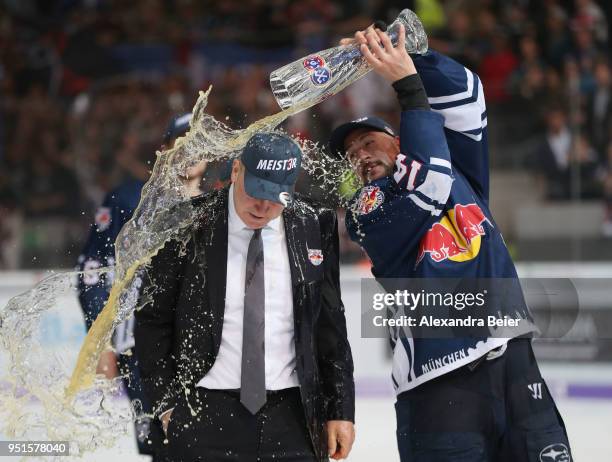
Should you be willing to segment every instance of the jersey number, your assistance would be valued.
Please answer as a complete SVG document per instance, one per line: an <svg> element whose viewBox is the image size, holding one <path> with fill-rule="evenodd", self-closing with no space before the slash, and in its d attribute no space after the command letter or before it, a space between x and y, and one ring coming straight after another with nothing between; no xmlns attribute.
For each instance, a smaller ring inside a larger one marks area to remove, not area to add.
<svg viewBox="0 0 612 462"><path fill-rule="evenodd" d="M397 155L396 162L397 171L394 173L394 177L395 181L399 184L408 173L407 187L406 185L407 190L412 191L415 187L415 182L416 176L422 165L421 163L415 160L412 160L409 168L406 164L407 159L405 155L401 153Z"/></svg>

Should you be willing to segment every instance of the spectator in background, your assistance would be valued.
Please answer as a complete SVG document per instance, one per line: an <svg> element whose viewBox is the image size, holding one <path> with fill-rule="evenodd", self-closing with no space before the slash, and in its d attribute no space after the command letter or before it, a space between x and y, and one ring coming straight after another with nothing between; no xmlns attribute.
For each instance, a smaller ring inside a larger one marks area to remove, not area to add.
<svg viewBox="0 0 612 462"><path fill-rule="evenodd" d="M291 2L288 7L287 21L291 24L296 24L296 37L298 49L305 54L326 48L329 44L331 27L334 20L338 17L339 13L338 8L331 2L324 0L307 0L298 2Z"/></svg>
<svg viewBox="0 0 612 462"><path fill-rule="evenodd" d="M581 199L588 200L596 199L601 197L601 182L599 176L600 165L597 154L590 143L588 138L584 133L580 133L576 138L571 150L569 169L570 177L570 192L571 198L577 197Z"/></svg>
<svg viewBox="0 0 612 462"><path fill-rule="evenodd" d="M75 217L79 211L75 207L75 198L79 198L79 186L74 172L61 164L59 160L50 153L43 151L33 154L24 184L25 188L25 216L30 218Z"/></svg>
<svg viewBox="0 0 612 462"><path fill-rule="evenodd" d="M569 177L568 172L572 142L572 136L568 126L565 111L559 107L549 109L545 116L546 130L543 141L537 151L535 161L537 170L544 181L544 187L547 198L552 199L564 199L569 197Z"/></svg>
<svg viewBox="0 0 612 462"><path fill-rule="evenodd" d="M474 46L473 41L471 21L467 12L460 7L455 6L448 11L448 27L429 39L432 47L448 55L469 68L477 68L478 64L480 58Z"/></svg>
<svg viewBox="0 0 612 462"><path fill-rule="evenodd" d="M606 59L601 58L595 62L594 71L595 86L592 94L588 96L586 107L586 127L589 133L591 142L600 156L600 162L606 163L606 152L610 139L610 134L612 131L612 83L610 67Z"/></svg>
<svg viewBox="0 0 612 462"><path fill-rule="evenodd" d="M473 41L472 45L477 53L477 58L480 62L484 56L493 52L492 42L499 32L503 32L502 27L493 11L489 8L481 6L477 7L473 5L474 8L470 11L472 19L473 33Z"/></svg>
<svg viewBox="0 0 612 462"><path fill-rule="evenodd" d="M492 36L492 47L491 51L485 53L479 67L479 75L481 76L485 90L487 101L494 103L499 103L508 101L509 97L508 87L510 77L518 65L518 60L511 48L507 36L503 31L500 30Z"/></svg>
<svg viewBox="0 0 612 462"><path fill-rule="evenodd" d="M572 22L578 27L585 28L592 32L598 45L603 46L607 45L608 35L608 25L607 20L600 6L594 0L575 0L576 12Z"/></svg>
<svg viewBox="0 0 612 462"><path fill-rule="evenodd" d="M554 200L563 200L578 197L582 199L591 199L599 197L601 193L601 186L598 176L599 165L596 152L592 147L586 135L581 133L574 137L569 129L564 111L560 108L555 108L548 111L546 115L546 136L537 153L537 168L543 180L547 198Z"/></svg>
<svg viewBox="0 0 612 462"><path fill-rule="evenodd" d="M545 97L546 75L538 44L534 37L530 36L525 36L520 39L519 46L520 53L517 67L508 80L509 86L513 95L527 101L535 103L534 106L538 107L542 104Z"/></svg>
<svg viewBox="0 0 612 462"><path fill-rule="evenodd" d="M565 57L571 50L571 39L568 33L568 19L566 11L555 2L548 2L546 8L544 30L544 45L546 60L554 67L559 69L562 65Z"/></svg>
<svg viewBox="0 0 612 462"><path fill-rule="evenodd" d="M576 61L580 76L580 90L583 94L587 94L592 91L594 86L593 67L596 58L600 52L593 41L592 32L585 28L575 28L574 35L575 46L570 56Z"/></svg>
<svg viewBox="0 0 612 462"><path fill-rule="evenodd" d="M605 237L612 238L612 141L607 148L607 154L603 178L603 189L605 213L604 222L602 228L602 233Z"/></svg>
<svg viewBox="0 0 612 462"><path fill-rule="evenodd" d="M0 171L0 270L14 270L19 269L18 265L21 248L23 216L19 209L18 197L10 187L9 183Z"/></svg>
<svg viewBox="0 0 612 462"><path fill-rule="evenodd" d="M365 27L374 19L393 20L402 8L410 8L422 15L432 48L446 53L468 67L480 70L489 99L491 159L493 169L521 165L521 153L529 153L544 135L543 114L563 100L571 110L564 113L571 131L581 126L602 163L611 130L609 119L609 70L600 65L601 53L609 54L609 2L602 0L490 1L429 1L391 0L364 2L310 0L303 2L280 0L273 2L232 0L195 2L139 1L127 2L96 2L6 2L0 23L0 116L2 127L0 170L10 172L10 185L20 203L33 208L28 196L45 194L29 192L36 156L53 157L53 163L70 172L51 178L39 168L40 189L54 193L58 177L77 176L80 204L72 204L72 210L92 211L122 175L124 162L131 163L131 153L150 152L164 126L158 123L193 106L198 89L214 86L206 111L221 121L230 120L238 128L279 110L269 91L268 72L295 57L333 45L337 35ZM368 77L326 102L288 120L289 130L315 138L327 138L329 127L358 113L395 114L393 96L371 93L376 82ZM129 121L133 139L122 138ZM52 251L55 262L63 251L56 246ZM24 257L30 241L24 237ZM49 150L60 152L52 155L41 154ZM25 218L26 235L31 219ZM59 183L59 195L67 195ZM500 28L507 34L498 38Z"/></svg>

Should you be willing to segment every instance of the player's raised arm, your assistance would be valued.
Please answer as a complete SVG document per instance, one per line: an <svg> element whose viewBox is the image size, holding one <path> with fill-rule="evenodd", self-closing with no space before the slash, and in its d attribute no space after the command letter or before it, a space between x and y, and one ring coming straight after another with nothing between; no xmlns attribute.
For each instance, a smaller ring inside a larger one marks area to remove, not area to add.
<svg viewBox="0 0 612 462"><path fill-rule="evenodd" d="M399 139L393 137L387 124L378 118L366 117L339 127L335 130L330 143L333 152L344 151L361 178L366 184L354 199L347 215L347 226L352 239L371 249L367 252L377 268L382 262L397 261L397 256L417 251L420 237L442 213L448 199L453 181L449 150L445 139L442 116L430 110L425 90L411 58L403 45L403 30L400 31L400 39L397 49L393 47L387 34L379 30L370 29L364 33L358 32L355 37L365 57L375 70L392 84L397 93L402 111L401 131ZM391 221L402 230L402 234L393 233L394 239L389 234Z"/></svg>
<svg viewBox="0 0 612 462"><path fill-rule="evenodd" d="M452 162L466 177L475 190L484 200L488 202L489 188L489 168L487 134L487 114L483 86L478 75L449 57L431 49L423 55L411 54L411 64L420 77L427 95L427 100L431 109L444 117L444 127L448 145L453 157ZM373 32L379 35L381 44L384 35L380 29L386 29L386 23L377 20L368 30L357 32L353 38L345 38L340 41L341 45L360 44L362 53L375 70L379 70L384 60L379 59L377 47L365 46L368 42L367 36ZM404 46L405 40L402 28L398 44L394 52L388 54L388 58L397 59L406 53ZM399 63L392 68L399 69Z"/></svg>
<svg viewBox="0 0 612 462"><path fill-rule="evenodd" d="M484 200L488 202L489 188L489 168L487 134L487 114L483 87L478 75L454 60L432 49L423 55L413 55L413 61L423 83L431 109L444 117L444 125L447 141L452 157L453 165L464 174L474 189Z"/></svg>

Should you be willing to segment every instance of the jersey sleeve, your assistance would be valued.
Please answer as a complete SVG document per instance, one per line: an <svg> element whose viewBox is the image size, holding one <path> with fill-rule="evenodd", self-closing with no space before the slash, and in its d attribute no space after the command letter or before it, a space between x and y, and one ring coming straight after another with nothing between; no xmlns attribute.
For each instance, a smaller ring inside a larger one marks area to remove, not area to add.
<svg viewBox="0 0 612 462"><path fill-rule="evenodd" d="M442 116L430 110L403 111L400 132L400 142L401 152L397 157L395 168L393 175L375 181L365 186L358 192L347 211L347 227L352 240L360 244L367 252L374 265L375 276L394 273L394 265L400 265L405 262L411 252L416 255L421 237L442 214L449 196L453 181L449 150L444 135Z"/></svg>
<svg viewBox="0 0 612 462"><path fill-rule="evenodd" d="M108 298L112 281L112 271L102 274L91 271L102 267L114 266L115 260L114 242L122 227L129 219L131 211L121 206L115 192L107 194L102 205L96 210L95 222L91 225L88 238L84 248L78 260L78 265L80 273L78 280L78 296L88 330L104 306Z"/></svg>
<svg viewBox="0 0 612 462"><path fill-rule="evenodd" d="M489 187L489 166L487 132L487 113L482 83L476 74L452 59L430 49L425 55L412 55L416 69L423 82L431 109L444 117L444 128L453 165L465 176L478 194L488 203Z"/></svg>

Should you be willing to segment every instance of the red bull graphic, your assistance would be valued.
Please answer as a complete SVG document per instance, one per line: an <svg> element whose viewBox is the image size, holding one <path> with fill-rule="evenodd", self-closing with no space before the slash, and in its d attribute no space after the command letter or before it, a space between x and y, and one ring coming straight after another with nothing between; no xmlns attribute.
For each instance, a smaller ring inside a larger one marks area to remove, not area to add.
<svg viewBox="0 0 612 462"><path fill-rule="evenodd" d="M428 254L433 261L438 262L448 260L460 262L474 259L480 251L481 239L486 233L483 223L486 222L492 225L478 205L473 203L466 205L457 204L437 223L432 226L421 240L415 267Z"/></svg>
<svg viewBox="0 0 612 462"><path fill-rule="evenodd" d="M426 253L429 253L432 259L436 262L442 261L460 254L466 251L466 248L460 246L452 232L447 229L442 223L435 223L420 242L418 258L417 259L417 265Z"/></svg>
<svg viewBox="0 0 612 462"><path fill-rule="evenodd" d="M356 208L358 213L363 214L367 214L371 212L380 206L384 201L384 194L379 187L375 186L367 186L362 189L359 198L356 203Z"/></svg>
<svg viewBox="0 0 612 462"><path fill-rule="evenodd" d="M490 223L478 205L474 204L462 205L457 203L453 210L457 229L469 244L474 237L486 235L482 223L486 221L490 224Z"/></svg>
<svg viewBox="0 0 612 462"><path fill-rule="evenodd" d="M318 249L308 249L308 256L311 263L315 266L319 266L323 261L323 257L322 250Z"/></svg>

